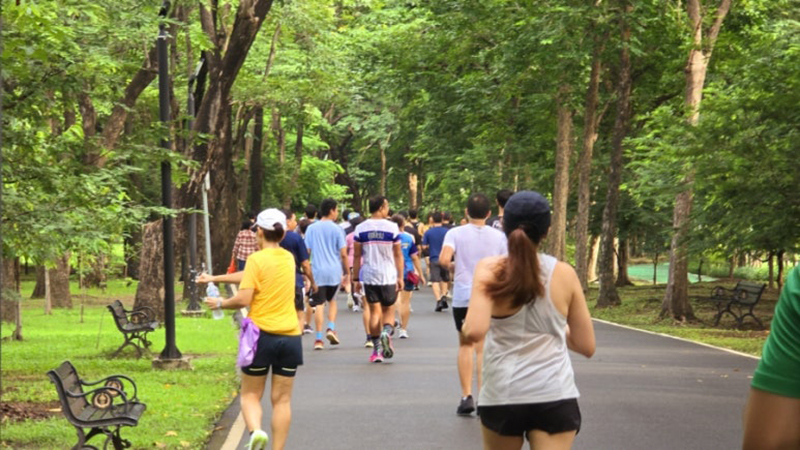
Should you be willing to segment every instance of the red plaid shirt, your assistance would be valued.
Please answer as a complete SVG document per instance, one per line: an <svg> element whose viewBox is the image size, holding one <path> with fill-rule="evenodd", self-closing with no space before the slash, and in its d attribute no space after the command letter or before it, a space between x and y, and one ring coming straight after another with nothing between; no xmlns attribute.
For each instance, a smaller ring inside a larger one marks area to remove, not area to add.
<svg viewBox="0 0 800 450"><path fill-rule="evenodd" d="M255 233L249 230L241 230L237 235L232 253L234 258L238 260L246 261L247 257L258 250L257 238Z"/></svg>

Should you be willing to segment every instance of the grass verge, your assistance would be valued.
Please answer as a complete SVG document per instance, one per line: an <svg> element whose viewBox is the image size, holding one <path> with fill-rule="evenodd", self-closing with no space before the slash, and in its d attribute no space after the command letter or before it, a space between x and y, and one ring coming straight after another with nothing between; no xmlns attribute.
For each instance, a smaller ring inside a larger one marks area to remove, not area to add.
<svg viewBox="0 0 800 450"><path fill-rule="evenodd" d="M54 415L44 420L9 420L6 416L0 424L0 445L16 448L56 449L72 447L77 441L74 429L56 409L57 393L45 373L65 360L71 360L82 378L92 381L117 373L129 375L137 383L140 400L148 406L137 427L123 429L122 436L133 442L133 448L203 448L217 419L237 393L238 385L235 364L238 338L230 316L218 321L207 318L176 318L176 345L184 356L192 357L193 371L158 371L151 368L151 361L165 346L163 327L149 334L152 354L137 360L135 350L128 346L116 360L107 357L124 341L104 304L113 301L107 297L84 297L83 322L80 313L80 299L73 298L74 309L54 309L52 315L43 314L43 300L23 300L23 342L7 340L14 326L5 323L0 333L4 339L1 351L2 402L8 404L45 403ZM102 447L102 439L96 437L89 442ZM128 309L133 301L122 299Z"/></svg>
<svg viewBox="0 0 800 450"><path fill-rule="evenodd" d="M697 321L678 322L670 318L659 318L662 302L665 292L665 285L640 285L618 288L622 305L609 308L597 308L596 303L598 292L597 286L591 287L587 297L593 317L624 325L692 340L730 349L758 356L769 333L769 328L779 293L778 289L767 289L753 312L765 324L765 329L761 331L752 319L747 318L742 329L735 329L735 321L726 315L717 327L713 327L713 317L717 310L713 303L701 299L709 297L714 286L735 287L736 281L721 280L716 282L691 284L689 288L689 296Z"/></svg>

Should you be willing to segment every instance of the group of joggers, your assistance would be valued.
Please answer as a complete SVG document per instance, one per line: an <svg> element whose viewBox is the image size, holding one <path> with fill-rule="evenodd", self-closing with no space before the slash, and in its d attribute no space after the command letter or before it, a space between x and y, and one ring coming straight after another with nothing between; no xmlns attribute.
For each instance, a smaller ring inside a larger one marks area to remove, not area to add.
<svg viewBox="0 0 800 450"><path fill-rule="evenodd" d="M290 210L267 209L243 225L234 245L233 263L240 270L227 275L200 275L198 282L239 282L239 290L232 299L206 298L206 303L211 309L249 307L248 317L258 329L258 341L249 348L240 347L242 414L251 433L249 448L265 448L268 438L262 428L260 403L267 375L272 370L271 396L273 448L283 448L288 436L293 377L303 361L302 333L314 333L314 350L341 343L336 328L337 292L345 291L350 309L362 312L366 337L365 346L372 349L368 361L375 364L394 357L393 336L407 339L412 295L420 286L431 285L435 299L434 311L451 310L459 340L457 364L462 393L455 412L460 415L480 414L485 448L520 448L525 438L539 445L569 448L581 424L568 348L590 357L594 351L594 333L582 290L572 267L539 252L539 244L549 230L550 210L547 200L536 192L500 190L495 197L498 214L490 218L493 204L486 195L477 193L469 196L461 223L457 227L448 213L434 212L428 215L428 223L419 223L416 211L392 215L388 199L380 195L368 199L368 217L346 211L340 223L339 205L334 199L323 200L318 210L310 204L300 222ZM477 365L479 396L473 397L473 360ZM249 352L253 357L241 364L241 356Z"/></svg>

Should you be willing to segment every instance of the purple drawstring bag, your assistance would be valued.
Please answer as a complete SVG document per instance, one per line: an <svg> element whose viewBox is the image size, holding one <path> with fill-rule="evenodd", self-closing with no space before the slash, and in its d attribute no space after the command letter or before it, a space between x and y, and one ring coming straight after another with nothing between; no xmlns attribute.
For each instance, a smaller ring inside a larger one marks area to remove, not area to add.
<svg viewBox="0 0 800 450"><path fill-rule="evenodd" d="M254 324L250 318L245 318L242 322L242 326L240 336L239 348L237 362L237 367L241 368L251 365L257 349L258 340L260 332L259 328Z"/></svg>

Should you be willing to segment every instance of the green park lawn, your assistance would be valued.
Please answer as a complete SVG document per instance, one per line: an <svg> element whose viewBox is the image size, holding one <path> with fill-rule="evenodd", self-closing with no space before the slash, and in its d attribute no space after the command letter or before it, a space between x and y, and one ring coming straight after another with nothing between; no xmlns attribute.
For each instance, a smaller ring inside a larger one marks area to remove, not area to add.
<svg viewBox="0 0 800 450"><path fill-rule="evenodd" d="M132 377L138 385L141 400L147 404L147 410L136 429L125 429L122 435L132 441L134 448L203 448L219 416L235 397L238 386L234 365L237 342L236 330L229 319L217 321L207 318L185 318L179 315L176 320L177 345L183 354L192 357L193 371L159 371L151 368L151 359L164 348L164 329L152 333L153 355L137 359L134 349L127 347L119 359L107 358L123 341L104 305L118 298L128 307L132 306L135 284L117 280L110 282L106 290L88 290L84 295L73 285L73 309L54 309L52 316L43 314L43 300L24 300L23 319L23 342L7 340L14 327L5 323L2 329L2 404L4 417L0 427L0 447L51 449L71 447L76 441L75 432L60 412L56 391L45 374L64 360L72 360L83 379L94 380L120 372ZM768 332L746 326L744 330L734 330L732 321L725 321L717 328L711 327L714 305L700 301L692 301L699 321L681 324L669 319L658 318L665 285L640 285L620 289L622 305L614 308L599 309L594 306L598 291L596 286L591 288L588 297L593 317L639 328L703 342L759 356ZM778 294L775 289L767 291L756 309L758 315L768 326ZM707 296L714 285L733 286L735 282L718 281L690 285L690 298ZM7 414L8 408L25 412L26 420L17 419L18 414ZM34 286L23 282L23 294L28 295ZM84 316L81 322L81 302L84 306Z"/></svg>
<svg viewBox="0 0 800 450"><path fill-rule="evenodd" d="M75 431L60 413L57 394L45 373L65 360L71 360L82 378L92 381L117 373L128 375L137 383L140 400L148 405L138 427L123 429L122 436L132 441L133 448L203 448L217 419L235 396L238 386L235 364L237 344L237 333L229 317L218 321L208 318L185 318L179 315L176 320L176 344L183 355L192 357L193 371L160 371L151 368L151 358L158 355L165 345L163 328L147 336L153 342L151 355L136 359L136 350L128 346L116 360L107 358L123 341L105 305L119 297L128 308L132 307L135 282L126 287L123 282L110 282L106 292L88 290L81 322L81 292L73 287L73 309L54 309L52 315L44 315L42 300L24 300L23 319L23 342L8 340L14 325L3 324L1 357L3 418L0 434L0 446L9 448L56 449L69 448L77 442ZM35 418L28 420L15 420L9 408ZM23 293L27 295L32 291L32 284L23 283ZM90 443L102 447L102 439L96 436Z"/></svg>

